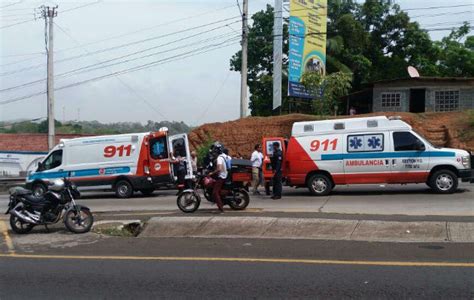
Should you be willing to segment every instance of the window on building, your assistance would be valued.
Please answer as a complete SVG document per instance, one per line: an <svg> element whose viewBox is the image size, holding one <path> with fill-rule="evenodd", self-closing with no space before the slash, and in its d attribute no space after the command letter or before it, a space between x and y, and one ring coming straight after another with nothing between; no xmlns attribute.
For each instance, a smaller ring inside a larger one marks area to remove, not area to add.
<svg viewBox="0 0 474 300"><path fill-rule="evenodd" d="M155 138L150 140L150 154L153 159L163 159L168 158L168 152L167 148L166 137L162 137L158 138Z"/></svg>
<svg viewBox="0 0 474 300"><path fill-rule="evenodd" d="M395 132L393 133L394 145L395 151L421 151L425 149L424 143L410 132Z"/></svg>
<svg viewBox="0 0 474 300"><path fill-rule="evenodd" d="M456 91L452 90L450 91L435 91L435 111L440 112L451 111L455 111L459 110L459 91Z"/></svg>
<svg viewBox="0 0 474 300"><path fill-rule="evenodd" d="M401 94L399 93L382 93L382 100L381 104L382 108L395 109L399 109L401 106Z"/></svg>

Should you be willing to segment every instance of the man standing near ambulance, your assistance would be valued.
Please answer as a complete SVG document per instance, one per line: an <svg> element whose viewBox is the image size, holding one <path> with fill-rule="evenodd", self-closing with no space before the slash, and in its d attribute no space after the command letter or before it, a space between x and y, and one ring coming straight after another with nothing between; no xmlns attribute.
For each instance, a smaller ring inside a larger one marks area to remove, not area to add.
<svg viewBox="0 0 474 300"><path fill-rule="evenodd" d="M263 161L263 155L261 151L261 146L262 145L258 144L254 146L254 151L251 156L252 170L252 187L253 187L252 191L254 195L259 195L258 188L259 185L262 180L261 176L261 172Z"/></svg>
<svg viewBox="0 0 474 300"><path fill-rule="evenodd" d="M274 142L273 145L273 154L271 158L271 162L273 173L274 171L273 178L273 194L272 199L275 200L281 199L282 187L282 172L281 167L282 169L283 156L282 152L280 148L280 143L278 142Z"/></svg>

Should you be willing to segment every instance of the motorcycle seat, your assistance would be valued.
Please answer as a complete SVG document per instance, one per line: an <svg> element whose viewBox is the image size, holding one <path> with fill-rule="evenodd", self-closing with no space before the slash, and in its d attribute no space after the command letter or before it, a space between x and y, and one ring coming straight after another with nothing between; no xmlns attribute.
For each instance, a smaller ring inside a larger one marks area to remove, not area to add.
<svg viewBox="0 0 474 300"><path fill-rule="evenodd" d="M37 197L31 194L26 194L28 195L23 195L23 197L22 198L27 202L31 204L36 205L44 203L45 201L44 197Z"/></svg>

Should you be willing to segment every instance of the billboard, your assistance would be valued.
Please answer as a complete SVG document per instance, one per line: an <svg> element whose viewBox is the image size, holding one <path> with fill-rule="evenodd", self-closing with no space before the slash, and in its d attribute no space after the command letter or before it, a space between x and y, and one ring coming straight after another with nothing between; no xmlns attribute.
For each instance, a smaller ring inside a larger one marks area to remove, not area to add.
<svg viewBox="0 0 474 300"><path fill-rule="evenodd" d="M326 41L327 19L327 0L290 0L289 47L289 81L288 96L304 98L313 98L305 89L301 82L301 77L305 71L315 71L325 74L326 58Z"/></svg>

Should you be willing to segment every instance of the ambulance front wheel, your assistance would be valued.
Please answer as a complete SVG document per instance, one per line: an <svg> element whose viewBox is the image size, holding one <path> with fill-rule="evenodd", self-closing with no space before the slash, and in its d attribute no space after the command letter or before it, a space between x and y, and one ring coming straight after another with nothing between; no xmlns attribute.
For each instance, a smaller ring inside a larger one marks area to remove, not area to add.
<svg viewBox="0 0 474 300"><path fill-rule="evenodd" d="M445 170L440 170L433 173L430 177L429 182L429 186L437 193L446 194L450 194L455 192L458 186L458 179L457 175L453 172L449 170L443 169Z"/></svg>
<svg viewBox="0 0 474 300"><path fill-rule="evenodd" d="M132 197L133 193L133 188L130 182L126 180L122 179L123 180L119 180L115 185L115 193L118 198L128 198Z"/></svg>
<svg viewBox="0 0 474 300"><path fill-rule="evenodd" d="M312 195L319 196L325 196L329 194L332 190L333 188L333 184L331 180L327 175L321 174L313 174L309 179L307 184L310 191Z"/></svg>

